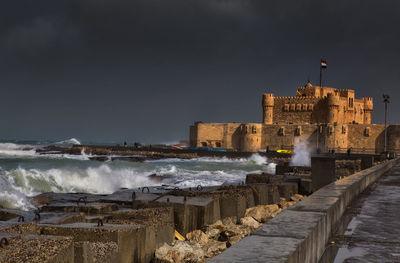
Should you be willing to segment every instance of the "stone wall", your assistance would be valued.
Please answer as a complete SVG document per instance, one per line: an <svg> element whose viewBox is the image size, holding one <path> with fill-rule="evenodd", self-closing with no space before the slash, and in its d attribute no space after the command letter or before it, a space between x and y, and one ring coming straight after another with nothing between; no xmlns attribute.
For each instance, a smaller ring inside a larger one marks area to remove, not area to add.
<svg viewBox="0 0 400 263"><path fill-rule="evenodd" d="M323 124L319 125L315 124L268 124L250 123L246 124L228 123L224 124L218 123L213 124L205 123L197 123L191 127L190 138L191 146L198 147L204 147L221 148L232 150L250 152L256 152L260 150L265 150L268 146L270 150L285 149L293 149L294 145L300 142L307 142L312 151L316 150L318 137L318 148L325 152L333 149L337 152L345 152L351 147L353 152L366 153L379 153L383 151L384 139L384 125L378 124ZM387 151L393 151L400 152L400 125L389 125L387 129Z"/></svg>

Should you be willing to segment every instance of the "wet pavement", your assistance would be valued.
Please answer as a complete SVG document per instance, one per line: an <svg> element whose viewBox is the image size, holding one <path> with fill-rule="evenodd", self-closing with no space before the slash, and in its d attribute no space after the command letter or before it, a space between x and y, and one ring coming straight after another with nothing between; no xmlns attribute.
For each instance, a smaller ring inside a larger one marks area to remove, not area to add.
<svg viewBox="0 0 400 263"><path fill-rule="evenodd" d="M348 207L344 215L341 223L326 249L320 263L332 263L375 262L379 263L394 262L400 262L400 163L384 175L368 189L354 202Z"/></svg>

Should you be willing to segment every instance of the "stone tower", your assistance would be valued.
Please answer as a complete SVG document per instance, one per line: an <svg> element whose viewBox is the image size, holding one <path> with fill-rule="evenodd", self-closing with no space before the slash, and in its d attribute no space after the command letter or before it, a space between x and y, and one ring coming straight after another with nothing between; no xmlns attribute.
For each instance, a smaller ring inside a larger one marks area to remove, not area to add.
<svg viewBox="0 0 400 263"><path fill-rule="evenodd" d="M273 118L274 100L274 96L271 92L270 94L263 94L262 104L263 110L263 124L272 124L273 122Z"/></svg>
<svg viewBox="0 0 400 263"><path fill-rule="evenodd" d="M333 123L338 122L338 114L340 102L340 97L339 93L335 91L335 92L327 94L327 102L328 110L327 119L327 123Z"/></svg>
<svg viewBox="0 0 400 263"><path fill-rule="evenodd" d="M368 98L363 98L364 104L364 124L371 124L371 115L373 108L373 99L370 97L366 97Z"/></svg>

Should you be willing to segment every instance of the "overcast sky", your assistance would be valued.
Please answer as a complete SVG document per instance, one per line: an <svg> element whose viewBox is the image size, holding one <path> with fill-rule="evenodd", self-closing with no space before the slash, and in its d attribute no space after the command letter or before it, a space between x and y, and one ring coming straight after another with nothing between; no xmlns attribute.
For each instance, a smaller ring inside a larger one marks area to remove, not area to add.
<svg viewBox="0 0 400 263"><path fill-rule="evenodd" d="M47 0L14 0L2 2L0 10L0 88L1 92L0 115L0 139L64 139L74 137L86 141L170 142L188 138L188 128L194 121L215 122L262 122L261 94L269 91L278 96L294 96L296 89L310 79L312 83L318 84L320 59L325 58L328 63L325 81L328 86L343 89L356 89L356 97L373 96L374 102L373 122L383 123L382 93L390 93L391 99L389 121L399 124L400 97L400 1L396 0L286 0L276 1L254 0Z"/></svg>

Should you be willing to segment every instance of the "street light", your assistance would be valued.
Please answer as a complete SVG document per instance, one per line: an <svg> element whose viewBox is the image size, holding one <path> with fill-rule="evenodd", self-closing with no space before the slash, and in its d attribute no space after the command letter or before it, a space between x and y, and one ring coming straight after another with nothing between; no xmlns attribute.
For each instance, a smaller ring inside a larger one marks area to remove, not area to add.
<svg viewBox="0 0 400 263"><path fill-rule="evenodd" d="M390 98L389 95L385 94L381 95L383 96L383 101L385 104L385 119L384 136L384 151L386 154L387 146L387 104L390 102L389 99Z"/></svg>

